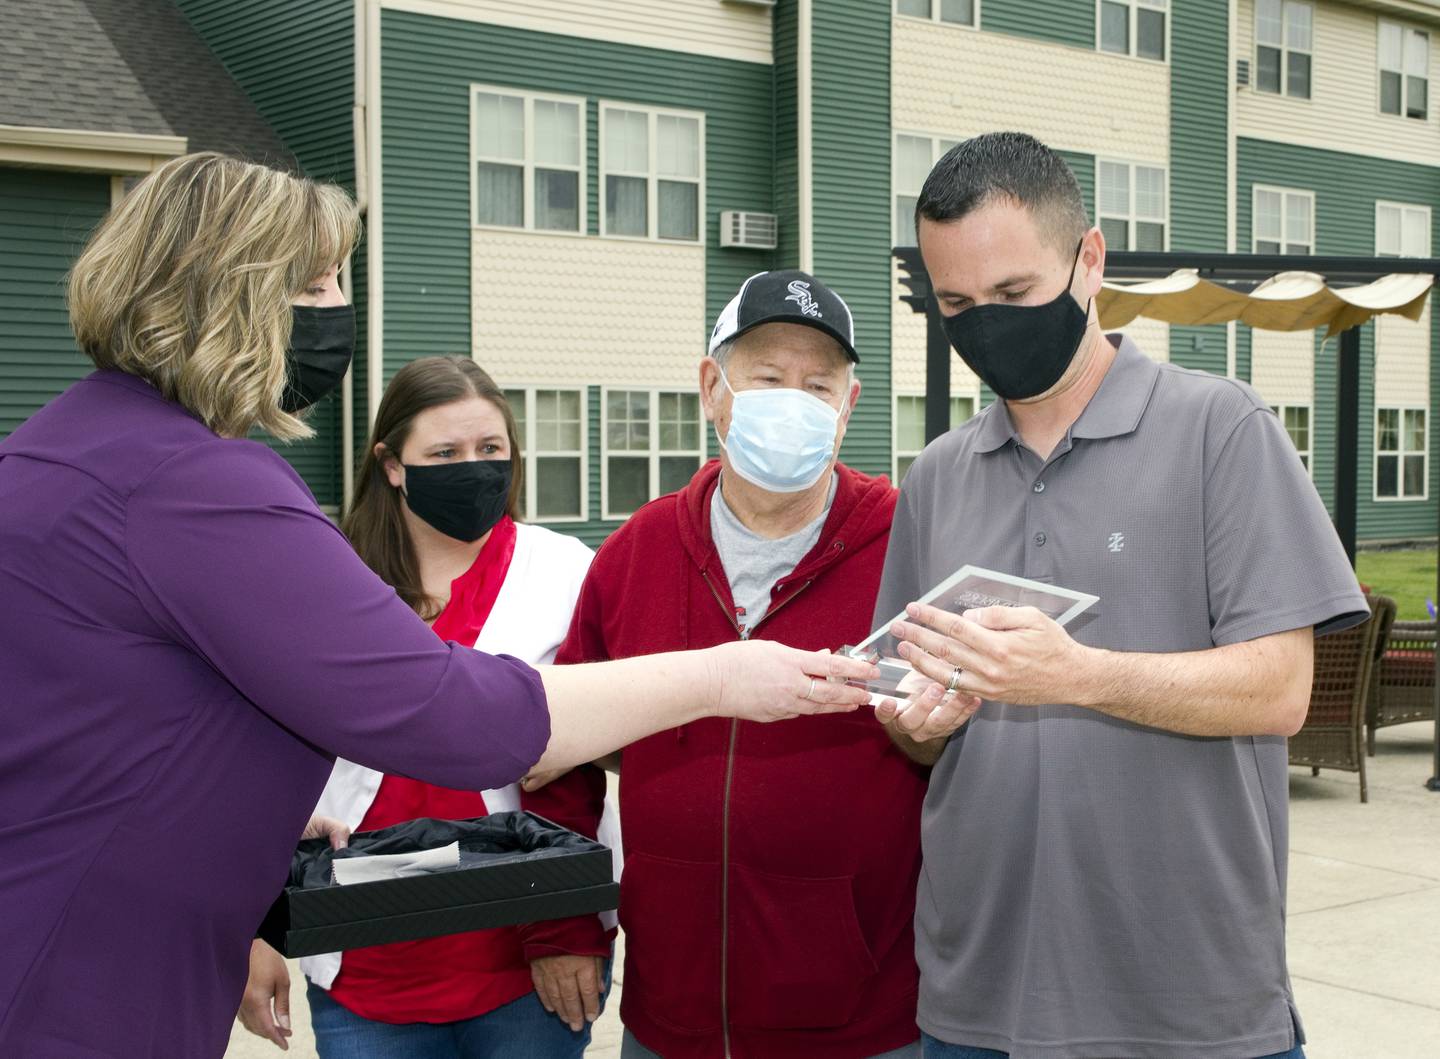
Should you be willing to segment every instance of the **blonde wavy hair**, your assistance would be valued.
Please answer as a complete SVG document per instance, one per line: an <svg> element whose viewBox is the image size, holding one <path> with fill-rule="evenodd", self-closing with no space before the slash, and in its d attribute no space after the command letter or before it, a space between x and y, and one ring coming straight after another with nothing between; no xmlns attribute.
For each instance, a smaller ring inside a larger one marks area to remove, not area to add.
<svg viewBox="0 0 1440 1059"><path fill-rule="evenodd" d="M359 236L360 224L355 205L344 190L210 151L181 156L164 164L127 195L97 228L70 272L68 290L70 321L77 342L98 368L123 371L146 379L167 398L181 404L222 437L240 437L257 427L285 441L314 435L302 420L280 410L294 300L310 283L348 256Z"/></svg>

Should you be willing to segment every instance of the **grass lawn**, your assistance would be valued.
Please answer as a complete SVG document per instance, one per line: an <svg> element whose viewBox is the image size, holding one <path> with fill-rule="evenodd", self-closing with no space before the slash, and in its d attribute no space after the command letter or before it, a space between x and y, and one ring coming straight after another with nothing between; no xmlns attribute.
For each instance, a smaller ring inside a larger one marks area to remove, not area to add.
<svg viewBox="0 0 1440 1059"><path fill-rule="evenodd" d="M1380 551L1359 551L1357 559L1357 575L1360 581L1377 593L1390 596L1396 600L1399 620L1426 620L1429 616L1426 606L1426 599L1435 600L1436 588L1436 551L1432 549L1403 549Z"/></svg>

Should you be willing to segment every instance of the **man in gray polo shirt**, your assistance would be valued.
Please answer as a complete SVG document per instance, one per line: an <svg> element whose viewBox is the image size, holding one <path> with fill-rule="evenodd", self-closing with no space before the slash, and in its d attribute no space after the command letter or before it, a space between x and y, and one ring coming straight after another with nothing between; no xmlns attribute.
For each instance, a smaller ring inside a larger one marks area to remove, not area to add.
<svg viewBox="0 0 1440 1059"><path fill-rule="evenodd" d="M958 618L922 607L896 627L915 666L955 692L946 733L923 710L877 711L916 760L936 761L926 799L916 929L922 979L919 1012L927 1056L1111 1057L1248 1059L1303 1054L1283 950L1287 832L1287 739L1307 713L1314 635L1362 621L1367 606L1314 488L1276 417L1246 384L1151 361L1127 338L1102 334L1092 300L1101 287L1106 241L1088 222L1073 174L1053 152L1026 135L985 134L953 148L928 176L917 209L921 248L952 345L1002 399L927 448L904 481L875 614L883 622L966 562L1098 595L1091 621L1067 632L1033 609L988 608Z"/></svg>

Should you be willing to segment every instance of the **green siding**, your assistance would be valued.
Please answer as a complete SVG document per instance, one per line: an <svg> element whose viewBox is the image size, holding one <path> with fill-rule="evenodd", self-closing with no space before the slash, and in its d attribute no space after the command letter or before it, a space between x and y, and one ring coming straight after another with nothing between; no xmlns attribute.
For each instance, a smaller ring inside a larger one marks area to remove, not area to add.
<svg viewBox="0 0 1440 1059"><path fill-rule="evenodd" d="M94 367L76 347L69 326L65 297L66 274L88 235L111 205L109 176L0 167L0 307L0 439L6 436L30 415Z"/></svg>
<svg viewBox="0 0 1440 1059"><path fill-rule="evenodd" d="M225 0L175 0L178 6L311 177L341 184L354 192L354 156L351 107L354 92L353 41L354 4L346 0L249 0L244 5ZM316 438L291 444L272 443L299 472L323 505L341 504L341 398L337 392L306 414ZM364 303L357 311L357 364L364 364ZM366 423L363 382L356 372L356 421Z"/></svg>
<svg viewBox="0 0 1440 1059"><path fill-rule="evenodd" d="M1213 0L1177 0L1171 7L1171 64L1170 250L1175 251L1225 251L1227 246L1227 110L1231 97L1227 52L1228 18L1227 5ZM1174 363L1223 375L1227 372L1225 326L1196 327L1172 326L1170 330L1170 358Z"/></svg>
<svg viewBox="0 0 1440 1059"><path fill-rule="evenodd" d="M1240 251L1248 251L1252 244L1253 187L1255 183L1314 191L1316 253L1373 255L1376 199L1430 205L1433 224L1440 225L1440 168L1242 138L1238 141L1237 236ZM1360 402L1357 534L1361 540L1434 536L1436 532L1437 432L1433 419L1436 393L1440 393L1440 359L1433 354L1440 346L1440 315L1432 312L1429 501L1373 501L1374 369L1375 327L1370 323L1361 330ZM1314 383L1313 463L1316 486L1329 505L1333 500L1334 478L1337 338L1320 345L1318 333ZM1439 227L1432 231L1432 246L1440 246ZM1248 328L1241 327L1248 353Z"/></svg>
<svg viewBox="0 0 1440 1059"><path fill-rule="evenodd" d="M1096 5L1094 0L982 0L979 9L982 30L1032 38L1089 49L1096 48Z"/></svg>
<svg viewBox="0 0 1440 1059"><path fill-rule="evenodd" d="M813 106L812 120L814 272L844 296L854 315L862 394L842 447L842 459L868 474L889 474L891 469L891 274L891 172L890 57L891 5L864 0L831 0L814 6L812 29Z"/></svg>
<svg viewBox="0 0 1440 1059"><path fill-rule="evenodd" d="M772 253L720 248L718 214L725 209L775 210L774 72L770 65L725 60L387 10L381 23L385 279L385 370L387 381L402 365L424 354L470 351L469 85L479 83L588 97L589 231L597 234L600 203L598 165L598 101L603 100L702 111L706 114L706 318L695 320L695 347L674 353L689 364L701 354L712 320L749 275L773 266ZM555 525L594 544L618 524L599 521L599 390L591 388L590 523ZM583 363L585 347L584 321L576 321L574 357Z"/></svg>
<svg viewBox="0 0 1440 1059"><path fill-rule="evenodd" d="M311 176L353 187L354 171L351 108L354 91L354 4L349 0L247 0L242 5L229 0L175 0L176 4Z"/></svg>

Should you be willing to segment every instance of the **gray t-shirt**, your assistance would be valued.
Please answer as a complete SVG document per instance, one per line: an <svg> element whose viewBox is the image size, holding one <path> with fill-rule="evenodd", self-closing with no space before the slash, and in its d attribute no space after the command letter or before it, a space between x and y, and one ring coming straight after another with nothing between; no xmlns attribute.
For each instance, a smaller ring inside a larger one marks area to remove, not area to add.
<svg viewBox="0 0 1440 1059"><path fill-rule="evenodd" d="M1288 786L1286 742L1278 737L1196 738L1146 728L1072 705L1021 707L989 702L949 743L933 771L922 819L923 863L916 917L920 1027L945 1041L1009 1052L1016 1059L1250 1057L1289 1050L1295 1026L1284 948ZM884 621L966 562L1098 595L1092 620L1071 629L1082 644L1129 652L1190 652L1313 625L1330 632L1363 619L1367 607L1326 513L1284 430L1257 395L1242 383L1152 362L1125 339L1101 388L1047 462L1022 446L1003 404L996 404L926 448L904 480L875 616Z"/></svg>
<svg viewBox="0 0 1440 1059"><path fill-rule="evenodd" d="M776 540L758 535L745 526L729 507L719 486L714 490L711 508L711 531L736 607L736 622L745 637L758 624L768 610L773 586L792 571L817 543L834 499L839 475L833 474L824 509L817 517L794 534Z"/></svg>

